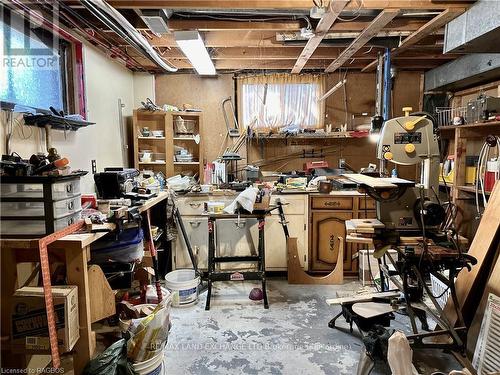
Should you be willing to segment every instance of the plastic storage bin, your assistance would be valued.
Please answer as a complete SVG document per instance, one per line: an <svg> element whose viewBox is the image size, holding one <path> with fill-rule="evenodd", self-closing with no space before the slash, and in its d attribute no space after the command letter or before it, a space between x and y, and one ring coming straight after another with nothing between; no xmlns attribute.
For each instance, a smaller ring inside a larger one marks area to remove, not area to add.
<svg viewBox="0 0 500 375"><path fill-rule="evenodd" d="M1 191L2 198L16 197L17 198L44 198L43 185L42 183L1 183L2 188ZM56 182L52 183L51 186L52 200L64 199L80 195L80 178L66 181Z"/></svg>
<svg viewBox="0 0 500 375"><path fill-rule="evenodd" d="M35 216L45 216L44 207L44 202L6 202L2 201L0 204L0 212L2 216L7 217L20 216L24 217ZM81 196L76 197L53 202L53 216L57 219L79 211L81 210Z"/></svg>
<svg viewBox="0 0 500 375"><path fill-rule="evenodd" d="M46 220L29 220L7 219L2 218L0 222L0 231L2 235L6 234L24 236L28 235L32 236L36 235L43 236L46 234ZM55 220L53 221L54 231L57 231L77 222L81 217L81 210L77 212Z"/></svg>
<svg viewBox="0 0 500 375"><path fill-rule="evenodd" d="M88 172L80 172L65 176L3 176L0 180L0 229L3 238L26 238L41 237L62 229L78 221L81 217L81 203L80 178Z"/></svg>

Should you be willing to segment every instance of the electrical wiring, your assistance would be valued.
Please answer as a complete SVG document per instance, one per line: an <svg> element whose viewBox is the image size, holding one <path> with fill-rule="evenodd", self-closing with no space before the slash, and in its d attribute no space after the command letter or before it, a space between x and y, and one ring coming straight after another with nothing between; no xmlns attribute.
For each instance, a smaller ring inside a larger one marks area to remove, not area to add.
<svg viewBox="0 0 500 375"><path fill-rule="evenodd" d="M228 17L216 16L205 14L201 15L197 15L182 13L175 13L175 15L184 18L192 18L197 19L201 18L205 19L206 18L210 19L227 21L244 22L258 22L277 21L282 20L280 21L289 20L305 19L308 17L302 16L296 16L284 17L286 16L280 17L256 18L240 18Z"/></svg>
<svg viewBox="0 0 500 375"><path fill-rule="evenodd" d="M352 13L356 14L355 16L349 19L342 18L339 14L337 17L338 20L345 22L349 22L353 21L357 19L361 16L361 12L360 11L363 6L364 2L364 0L358 0L359 4L359 8ZM332 4L332 2L330 2L330 10L333 11Z"/></svg>

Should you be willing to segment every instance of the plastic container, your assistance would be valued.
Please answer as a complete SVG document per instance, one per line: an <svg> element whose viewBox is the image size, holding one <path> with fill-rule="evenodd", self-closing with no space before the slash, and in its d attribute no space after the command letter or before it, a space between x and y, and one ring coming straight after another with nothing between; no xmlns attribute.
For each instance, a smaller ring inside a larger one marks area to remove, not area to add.
<svg viewBox="0 0 500 375"><path fill-rule="evenodd" d="M196 275L194 269L179 269L168 273L165 277L165 285L172 294L172 305L177 307L194 305L198 300L198 286L200 283L200 277Z"/></svg>
<svg viewBox="0 0 500 375"><path fill-rule="evenodd" d="M20 216L24 217L35 216L45 216L44 203L42 202L8 202L2 201L0 204L0 209L1 215L5 217ZM58 219L81 210L81 196L76 197L53 202L53 212L54 218Z"/></svg>
<svg viewBox="0 0 500 375"><path fill-rule="evenodd" d="M177 116L174 122L175 124L176 134L193 134L194 132L196 122L195 120L185 119L181 118L183 117Z"/></svg>
<svg viewBox="0 0 500 375"><path fill-rule="evenodd" d="M151 358L143 362L133 363L131 364L134 371L139 375L167 375L165 360L166 362L165 350L160 350L158 354Z"/></svg>
<svg viewBox="0 0 500 375"><path fill-rule="evenodd" d="M1 189L2 197L30 198L43 198L43 183L1 183ZM80 195L80 178L71 180L58 182L51 184L52 196L53 200L63 199L78 196Z"/></svg>
<svg viewBox="0 0 500 375"><path fill-rule="evenodd" d="M45 220L16 220L2 219L0 222L0 232L4 235L20 235L24 236L29 235L46 235L46 224ZM80 211L55 220L53 221L54 225L54 230L57 231L77 222L81 217L81 209Z"/></svg>
<svg viewBox="0 0 500 375"><path fill-rule="evenodd" d="M129 228L122 231L117 238L114 233L109 234L91 245L91 257L93 262L100 263L108 261L125 262L137 262L141 261L144 255L144 247L143 243L144 235L141 228Z"/></svg>

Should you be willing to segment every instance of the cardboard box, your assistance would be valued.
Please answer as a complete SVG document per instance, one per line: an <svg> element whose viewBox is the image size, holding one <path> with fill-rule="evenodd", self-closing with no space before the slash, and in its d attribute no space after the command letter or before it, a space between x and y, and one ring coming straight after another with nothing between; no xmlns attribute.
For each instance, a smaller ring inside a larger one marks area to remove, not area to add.
<svg viewBox="0 0 500 375"><path fill-rule="evenodd" d="M42 287L24 287L17 290L14 294L11 316L11 343L13 352L34 353L50 353L50 347L44 293ZM53 286L52 291L59 349L61 353L70 351L73 347L79 338L78 290L76 286Z"/></svg>

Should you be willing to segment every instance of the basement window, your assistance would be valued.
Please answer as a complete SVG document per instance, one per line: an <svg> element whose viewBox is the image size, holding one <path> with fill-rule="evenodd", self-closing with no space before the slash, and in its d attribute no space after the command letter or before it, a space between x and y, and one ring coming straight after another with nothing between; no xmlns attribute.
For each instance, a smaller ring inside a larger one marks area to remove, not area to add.
<svg viewBox="0 0 500 375"><path fill-rule="evenodd" d="M314 75L301 75L275 74L262 76L244 77L239 78L238 92L241 96L242 118L243 125L258 131L270 131L280 129L291 130L321 128L323 124L323 116L324 108L323 103L317 100L324 92L323 77Z"/></svg>
<svg viewBox="0 0 500 375"><path fill-rule="evenodd" d="M83 80L77 80L74 72L82 72L81 49L81 44L69 41L39 25L34 24L4 8L4 11L0 20L0 62L2 66L0 70L0 100L20 106L47 110L52 107L59 111L84 114Z"/></svg>

